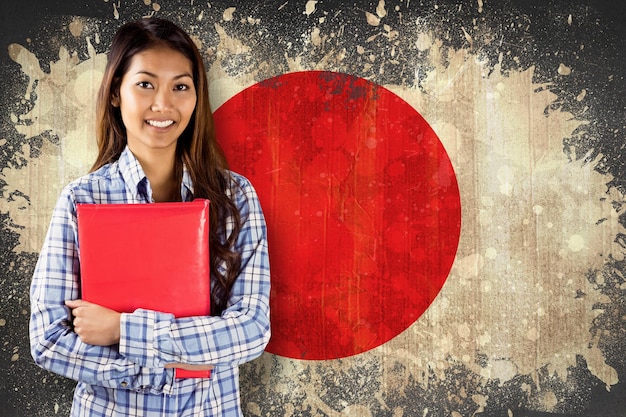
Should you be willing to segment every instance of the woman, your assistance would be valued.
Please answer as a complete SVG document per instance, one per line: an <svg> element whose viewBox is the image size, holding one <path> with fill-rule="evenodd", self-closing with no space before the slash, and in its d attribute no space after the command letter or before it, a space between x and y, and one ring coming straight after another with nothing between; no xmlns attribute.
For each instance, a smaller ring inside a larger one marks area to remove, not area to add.
<svg viewBox="0 0 626 417"><path fill-rule="evenodd" d="M71 416L163 415L180 416L241 416L237 365L258 357L263 351L270 337L269 310L269 267L264 218L254 189L245 178L228 170L225 159L214 137L205 69L200 54L189 36L172 22L151 18L123 25L114 36L97 104L99 154L91 172L66 186L59 197L32 281L30 335L32 355L39 366L77 381ZM175 318L170 314L143 309L123 314L80 299L80 280L76 217L76 203L143 203L191 200L195 198L210 199L211 316ZM175 379L175 367L191 369L212 369L211 378Z"/></svg>

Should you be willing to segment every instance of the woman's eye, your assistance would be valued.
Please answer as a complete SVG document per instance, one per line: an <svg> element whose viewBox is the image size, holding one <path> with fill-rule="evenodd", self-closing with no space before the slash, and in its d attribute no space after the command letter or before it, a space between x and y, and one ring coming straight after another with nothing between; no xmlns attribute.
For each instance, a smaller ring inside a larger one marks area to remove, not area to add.
<svg viewBox="0 0 626 417"><path fill-rule="evenodd" d="M179 84L175 86L175 90L180 91L184 91L189 89L189 86L185 84Z"/></svg>
<svg viewBox="0 0 626 417"><path fill-rule="evenodd" d="M152 88L152 84L151 83L146 81L142 81L142 82L137 83L138 86L142 88Z"/></svg>

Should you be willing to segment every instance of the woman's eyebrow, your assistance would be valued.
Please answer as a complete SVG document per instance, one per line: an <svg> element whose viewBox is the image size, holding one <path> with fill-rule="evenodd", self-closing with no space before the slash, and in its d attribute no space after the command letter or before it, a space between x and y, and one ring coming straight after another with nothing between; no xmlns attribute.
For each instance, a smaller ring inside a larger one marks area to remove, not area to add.
<svg viewBox="0 0 626 417"><path fill-rule="evenodd" d="M155 74L151 72L142 70L140 70L135 73L135 75L146 75L154 78L158 78L159 77ZM173 77L174 81L175 80L182 78L187 77L194 79L192 75L188 73L183 73Z"/></svg>

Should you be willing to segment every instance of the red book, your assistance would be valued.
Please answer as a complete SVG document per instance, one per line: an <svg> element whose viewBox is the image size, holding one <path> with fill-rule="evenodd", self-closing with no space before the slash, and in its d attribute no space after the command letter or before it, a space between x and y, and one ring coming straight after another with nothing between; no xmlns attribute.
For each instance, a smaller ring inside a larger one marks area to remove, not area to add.
<svg viewBox="0 0 626 417"><path fill-rule="evenodd" d="M210 315L210 297L209 226L209 200L197 199L191 202L178 203L124 204L77 204L78 239L81 274L81 298L117 311L130 313L139 308L171 313L178 317ZM190 371L176 369L176 378L210 377L211 371Z"/></svg>

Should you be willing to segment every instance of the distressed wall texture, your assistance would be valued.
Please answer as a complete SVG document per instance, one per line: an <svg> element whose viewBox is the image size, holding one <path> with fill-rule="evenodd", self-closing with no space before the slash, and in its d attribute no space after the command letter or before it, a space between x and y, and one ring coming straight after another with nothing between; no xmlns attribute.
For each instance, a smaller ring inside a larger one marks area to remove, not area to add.
<svg viewBox="0 0 626 417"><path fill-rule="evenodd" d="M28 343L28 286L59 188L88 170L95 152L93 129L94 101L111 36L123 22L152 14L174 20L192 34L206 60L213 108L227 121L230 99L268 79L295 72L316 71L347 75L384 89L423 117L445 149L459 185L461 223L458 243L447 279L427 310L386 342L335 357L304 359L284 355L280 338L261 358L242 367L242 400L249 416L531 416L548 415L619 416L626 414L626 331L626 236L625 205L626 36L623 6L607 1L477 1L385 0L341 2L280 0L263 2L227 1L39 1L1 3L0 119L0 416L36 416L67 415L74 383L38 369L31 361ZM412 314L409 307L384 293L371 294L357 285L370 271L364 262L354 264L354 276L339 275L329 266L318 283L304 271L296 276L277 275L277 287L291 280L312 281L310 293L330 302L330 296L319 292L337 279L364 292L361 296L388 318ZM335 319L341 326L327 330L357 347L368 318L361 305L345 308L350 319ZM355 197L344 213L362 231L374 209L394 206L391 197L369 204ZM378 265L375 233L388 236L396 227L359 234L353 226L345 229L360 245L353 251ZM362 134L364 149L341 154L344 162L368 155L375 165L382 149L380 131ZM292 143L303 173L306 158L324 158L333 141L309 143L303 138L302 149ZM344 189L322 170L305 178L340 194ZM409 158L385 166L383 179L409 171ZM393 290L408 285L396 273L373 278ZM277 297L275 311L295 311L298 300ZM361 175L350 190L362 196L374 185ZM274 252L271 259L277 266L291 260L288 254ZM335 119L323 132L350 132ZM383 112L375 94L363 100ZM400 258L412 250L399 245L394 249ZM355 165L347 162L343 168L347 179ZM340 302L350 294L333 294ZM268 109L248 113L254 118ZM280 118L269 127L280 129ZM219 138L227 149L230 139ZM398 233L395 243L407 237ZM302 262L311 262L301 251Z"/></svg>

